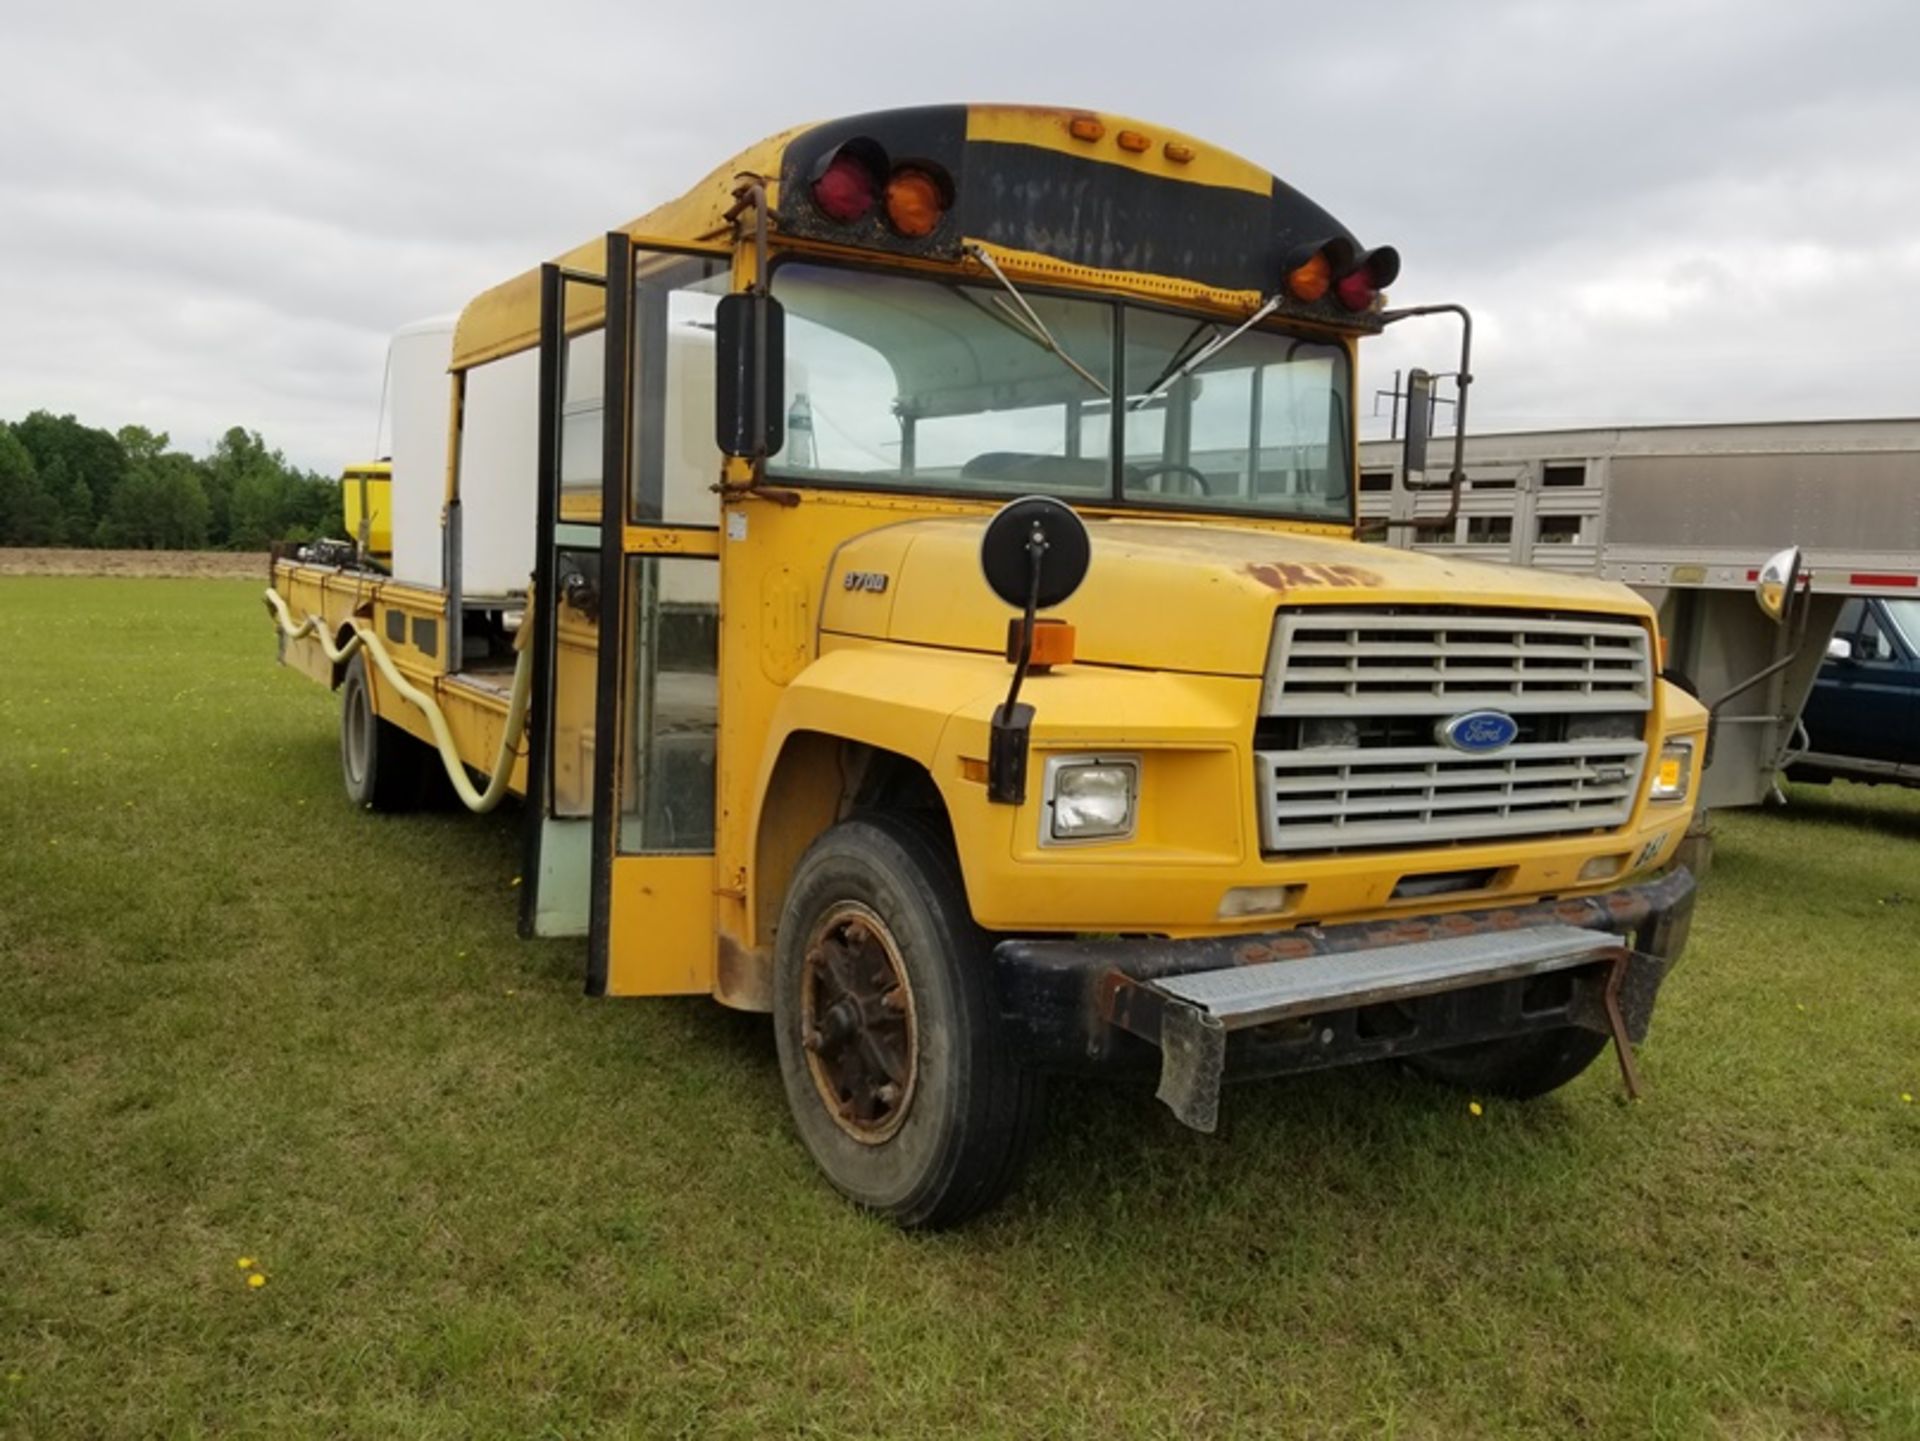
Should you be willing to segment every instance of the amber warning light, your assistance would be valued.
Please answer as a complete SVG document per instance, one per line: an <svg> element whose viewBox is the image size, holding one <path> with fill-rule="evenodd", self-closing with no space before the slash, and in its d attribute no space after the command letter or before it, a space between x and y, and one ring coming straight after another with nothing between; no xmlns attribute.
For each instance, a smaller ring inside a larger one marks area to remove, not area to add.
<svg viewBox="0 0 1920 1441"><path fill-rule="evenodd" d="M1335 239L1294 253L1285 266L1285 287L1294 299L1307 304L1318 303L1331 292L1342 309L1356 312L1371 309L1380 293L1397 278L1400 266L1399 254L1391 246L1361 252L1345 239Z"/></svg>
<svg viewBox="0 0 1920 1441"><path fill-rule="evenodd" d="M866 218L880 203L887 225L900 236L914 240L932 234L953 203L953 185L943 169L928 162L906 161L891 165L882 147L870 140L856 139L842 145L815 164L810 191L816 210L836 224L851 225Z"/></svg>

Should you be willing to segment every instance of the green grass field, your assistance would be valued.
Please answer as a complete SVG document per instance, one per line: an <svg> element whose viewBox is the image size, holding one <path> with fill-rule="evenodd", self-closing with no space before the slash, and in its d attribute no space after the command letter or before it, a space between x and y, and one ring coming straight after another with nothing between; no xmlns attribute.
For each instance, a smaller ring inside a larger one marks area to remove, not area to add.
<svg viewBox="0 0 1920 1441"><path fill-rule="evenodd" d="M1920 1436L1920 1103L1920 877L1920 793L1803 790L1790 811L1727 816L1693 940L1641 1057L1650 1095L1628 1106L1607 1064L1547 1101L1470 1113L1465 1098L1378 1068L1232 1090L1218 1138L1186 1133L1143 1092L1061 1085L1035 1164L1009 1205L959 1234L908 1238L849 1210L820 1182L790 1129L765 1023L700 1002L586 1001L578 946L514 939L517 815L384 818L350 809L337 776L334 698L276 666L256 586L243 582L0 578L0 1435L13 1436L874 1436Z"/></svg>

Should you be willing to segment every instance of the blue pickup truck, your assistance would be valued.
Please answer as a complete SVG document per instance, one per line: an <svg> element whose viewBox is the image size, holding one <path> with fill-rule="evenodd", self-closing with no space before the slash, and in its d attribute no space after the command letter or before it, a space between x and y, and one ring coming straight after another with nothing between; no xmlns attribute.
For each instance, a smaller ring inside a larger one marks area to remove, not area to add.
<svg viewBox="0 0 1920 1441"><path fill-rule="evenodd" d="M1865 782L1886 781L1920 786L1920 599L1854 598L1843 607L1824 663L1803 712L1809 748L1788 770L1792 779L1824 782L1837 776Z"/></svg>

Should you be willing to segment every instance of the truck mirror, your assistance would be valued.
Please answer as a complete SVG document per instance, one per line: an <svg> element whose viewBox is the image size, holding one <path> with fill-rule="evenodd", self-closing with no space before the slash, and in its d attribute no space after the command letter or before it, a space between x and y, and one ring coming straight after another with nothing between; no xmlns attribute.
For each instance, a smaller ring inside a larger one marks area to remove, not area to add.
<svg viewBox="0 0 1920 1441"><path fill-rule="evenodd" d="M1853 661L1854 657L1853 643L1849 638L1835 636L1828 641L1826 653L1829 659L1845 662Z"/></svg>
<svg viewBox="0 0 1920 1441"><path fill-rule="evenodd" d="M1767 560L1758 572L1755 594L1758 605L1767 616L1778 624L1784 624L1795 592L1799 585L1802 568L1802 553L1796 546L1781 550Z"/></svg>
<svg viewBox="0 0 1920 1441"><path fill-rule="evenodd" d="M1061 604L1078 589L1090 565L1090 540L1085 525L1071 507L1049 496L1031 496L1008 503L991 519L981 538L981 566L990 589L1006 604L1020 608L1021 616L1013 657L1015 668L1006 701L994 711L990 725L988 764L988 798L991 803L1019 805L1025 801L1028 746L1034 707L1019 701L1020 690L1033 658L1037 610Z"/></svg>
<svg viewBox="0 0 1920 1441"><path fill-rule="evenodd" d="M1403 483L1410 489L1423 488L1427 464L1432 409L1433 377L1423 369L1413 369L1408 376L1407 409L1403 456Z"/></svg>
<svg viewBox="0 0 1920 1441"><path fill-rule="evenodd" d="M778 301L765 294L731 293L720 298L715 311L716 402L715 407L717 445L724 454L734 457L763 457L779 452L784 445L784 309Z"/></svg>
<svg viewBox="0 0 1920 1441"><path fill-rule="evenodd" d="M981 565L989 586L1004 603L1022 610L1050 608L1066 601L1081 584L1090 563L1090 541L1084 523L1068 504L1049 496L1031 496L1008 503L991 519L981 539Z"/></svg>

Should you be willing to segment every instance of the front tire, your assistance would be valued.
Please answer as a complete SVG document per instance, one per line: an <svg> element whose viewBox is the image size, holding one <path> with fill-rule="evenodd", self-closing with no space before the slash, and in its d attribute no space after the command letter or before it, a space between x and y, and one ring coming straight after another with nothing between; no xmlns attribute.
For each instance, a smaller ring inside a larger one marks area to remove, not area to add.
<svg viewBox="0 0 1920 1441"><path fill-rule="evenodd" d="M993 991L987 938L972 921L951 851L919 827L886 815L842 821L818 839L796 867L776 937L774 1020L782 1078L800 1136L829 1181L853 1202L910 1229L949 1227L983 1211L1004 1195L1016 1176L1038 1119L1040 1078L1016 1063L1003 1032Z"/></svg>
<svg viewBox="0 0 1920 1441"><path fill-rule="evenodd" d="M1609 1044L1609 1037L1580 1028L1565 1027L1410 1056L1407 1064L1418 1073L1463 1090L1520 1100L1531 1099L1561 1088L1585 1071Z"/></svg>

